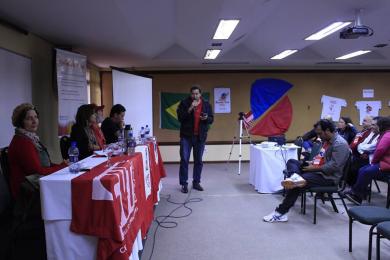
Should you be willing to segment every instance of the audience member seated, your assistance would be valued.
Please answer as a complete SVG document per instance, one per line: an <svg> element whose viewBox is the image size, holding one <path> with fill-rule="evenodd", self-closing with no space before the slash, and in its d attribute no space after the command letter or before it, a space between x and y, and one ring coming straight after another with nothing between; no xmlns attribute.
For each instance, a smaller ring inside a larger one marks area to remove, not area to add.
<svg viewBox="0 0 390 260"><path fill-rule="evenodd" d="M346 181L349 186L352 186L356 181L358 170L362 167L369 164L374 152L376 147L379 134L379 129L377 125L377 121L378 117L374 118L367 116L363 121L363 128L362 132L358 133L355 138L354 142L350 146L353 155L352 158L350 170Z"/></svg>
<svg viewBox="0 0 390 260"><path fill-rule="evenodd" d="M92 107L96 115L96 124L95 122L92 126L92 129L94 133L98 144L101 150L103 150L105 145L106 141L102 132L99 126L102 123L103 119L103 112L104 106L98 106L95 104L91 104Z"/></svg>
<svg viewBox="0 0 390 260"><path fill-rule="evenodd" d="M353 153L356 152L357 147L372 131L372 124L373 118L370 116L365 116L362 123L362 131L356 134L354 139L350 145L350 147Z"/></svg>
<svg viewBox="0 0 390 260"><path fill-rule="evenodd" d="M305 160L312 159L312 157L316 156L317 151L313 151L315 154L312 153L313 146L315 147L319 146L318 145L321 141L319 137L317 135L315 130L315 126L312 127L314 128L304 134L302 137L302 145L301 145L303 149L302 152L303 158L299 158ZM324 119L331 121L332 121L332 117L329 115L328 115L323 118Z"/></svg>
<svg viewBox="0 0 390 260"><path fill-rule="evenodd" d="M378 119L377 123L379 130L380 135L378 139L377 146L370 164L366 165L359 169L356 183L353 185L351 190L345 194L346 198L355 204L360 205L367 195L369 191L368 192L368 187L371 182L373 178L386 171L390 171L390 117L384 117Z"/></svg>
<svg viewBox="0 0 390 260"><path fill-rule="evenodd" d="M93 151L100 150L103 148L98 145L98 142L93 130L93 126L96 125L96 115L92 106L87 104L86 104L79 107L76 116L76 123L72 126L71 135L71 140L77 142L77 146L79 150L79 159L81 160L93 154Z"/></svg>
<svg viewBox="0 0 390 260"><path fill-rule="evenodd" d="M39 115L36 109L32 104L25 103L16 107L13 112L12 119L12 123L15 128L15 134L9 146L9 152L8 156L10 169L10 182L12 195L16 199L19 193L20 187L26 176L36 174L43 175L47 175L57 171L67 166L67 162L65 161L60 164L53 164L51 161L47 150L40 140L37 134L37 130L39 125Z"/></svg>
<svg viewBox="0 0 390 260"><path fill-rule="evenodd" d="M103 122L101 126L101 129L104 135L107 144L118 142L118 138L120 134L121 129L125 128L124 127L124 121L125 113L126 109L121 104L117 104L112 107L112 108L110 112L110 117L107 117Z"/></svg>
<svg viewBox="0 0 390 260"><path fill-rule="evenodd" d="M350 151L349 147L345 140L339 135L337 133L334 124L329 120L322 119L315 124L315 130L317 135L328 145L325 154L325 160L323 165L319 166L310 164L301 168L293 164L292 165L288 172L296 172L299 178L288 178L282 181L282 185L287 191L286 195L282 203L270 214L264 217L263 220L267 222L283 222L288 221L287 213L294 204L302 190L307 188L321 186L329 186L336 185L342 176L343 172L343 168L348 158Z"/></svg>
<svg viewBox="0 0 390 260"><path fill-rule="evenodd" d="M357 133L357 131L355 127L353 125L352 120L348 117L340 117L338 124L338 127L337 132L346 140L348 144L351 144L355 137Z"/></svg>

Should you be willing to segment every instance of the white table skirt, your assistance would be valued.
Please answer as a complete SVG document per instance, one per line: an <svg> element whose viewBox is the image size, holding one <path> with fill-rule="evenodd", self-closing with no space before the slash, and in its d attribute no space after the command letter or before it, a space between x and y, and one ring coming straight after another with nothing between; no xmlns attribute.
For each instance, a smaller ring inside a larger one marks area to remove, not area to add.
<svg viewBox="0 0 390 260"><path fill-rule="evenodd" d="M289 148L273 147L267 148L263 148L258 145L251 145L250 150L250 166L249 183L253 185L258 192L263 193L273 193L278 191L282 189L281 182L283 179L283 171L286 167L286 162L290 159L297 159L297 148L293 147Z"/></svg>
<svg viewBox="0 0 390 260"><path fill-rule="evenodd" d="M83 172L76 174L70 174L68 167L47 176L40 178L40 184L42 215L45 227L47 256L49 260L63 260L84 259L82 260L96 259L98 238L91 236L77 234L70 231L70 227L72 216L71 185L71 180L83 174ZM107 160L103 157L89 157L79 162L82 168L91 168ZM138 251L143 249L142 242L141 232L139 231L133 246L133 252L129 260L138 260ZM145 161L145 155L147 150L147 145L137 146L136 151L143 153L144 171L150 171L146 168ZM159 193L162 187L161 182Z"/></svg>

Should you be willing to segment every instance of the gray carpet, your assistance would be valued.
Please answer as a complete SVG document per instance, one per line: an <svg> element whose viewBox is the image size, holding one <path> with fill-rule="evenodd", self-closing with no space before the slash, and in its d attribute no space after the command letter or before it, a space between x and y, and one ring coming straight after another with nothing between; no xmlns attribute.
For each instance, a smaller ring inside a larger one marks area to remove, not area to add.
<svg viewBox="0 0 390 260"><path fill-rule="evenodd" d="M282 196L277 194L258 194L248 182L249 164L244 162L241 175L237 175L238 162L229 164L204 164L202 176L202 185L206 190L202 192L194 190L189 194L190 198L200 198L204 201L188 204L194 211L189 217L175 220L178 224L177 228L168 229L158 228L152 260L196 260L217 260L238 259L242 260L269 259L325 259L329 260L338 259L367 259L368 239L368 227L354 222L353 235L353 253L348 253L348 219L340 200L336 202L341 213L334 213L329 202L325 204L320 203L317 212L317 224L313 226L313 201L308 194L306 215L300 214L300 199L289 213L289 221L285 223L264 223L261 218L272 211L282 201ZM167 202L168 194L174 202L184 202L188 196L181 193L178 183L178 164L173 164L166 165L167 176L163 181L162 197L155 211L155 216L166 215L177 206ZM146 260L150 257L153 241L153 234L156 228L155 222L150 228L141 260ZM386 186L382 185L382 194L374 192L371 205L384 206ZM390 259L390 242L382 238L381 243L381 259ZM182 208L173 215L185 214L189 211ZM372 258L375 259L375 245Z"/></svg>

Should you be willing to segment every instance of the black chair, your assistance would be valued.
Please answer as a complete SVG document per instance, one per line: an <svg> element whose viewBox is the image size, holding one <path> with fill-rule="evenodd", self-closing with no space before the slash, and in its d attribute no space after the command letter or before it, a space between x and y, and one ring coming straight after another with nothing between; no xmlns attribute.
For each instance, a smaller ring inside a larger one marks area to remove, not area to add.
<svg viewBox="0 0 390 260"><path fill-rule="evenodd" d="M9 188L10 186L10 174L8 160L8 147L7 147L0 149L0 163L3 174L6 182Z"/></svg>
<svg viewBox="0 0 390 260"><path fill-rule="evenodd" d="M338 213L338 209L335 203L334 199L341 199L342 202L345 209L347 209L343 196L342 192L344 191L346 184L346 178L348 174L350 168L351 160L351 155L350 153L343 168L343 173L338 184L333 186L322 186L309 188L304 190L301 195L301 211L304 215L306 212L306 193L311 192L314 196L314 209L313 224L316 224L317 220L317 202L319 198L325 202L324 195L325 193L328 197L329 201L330 201L335 212ZM339 198L333 198L333 194L337 193Z"/></svg>
<svg viewBox="0 0 390 260"><path fill-rule="evenodd" d="M369 187L370 192L369 193L368 198L368 202L371 202L372 184L373 181L375 184L379 193L381 192L379 187L377 183L377 181L379 181L387 183L387 193L386 204L386 208L389 208L390 204L390 172L381 172L379 176L373 179Z"/></svg>
<svg viewBox="0 0 390 260"><path fill-rule="evenodd" d="M62 157L65 161L65 159L69 159L68 152L69 146L70 148L71 142L70 137L66 136L62 136L60 139L60 148Z"/></svg>
<svg viewBox="0 0 390 260"><path fill-rule="evenodd" d="M347 211L349 218L349 252L352 252L352 225L355 220L363 224L371 226L369 230L368 258L370 260L372 253L372 236L377 233L373 231L379 223L386 221L390 221L390 210L382 207L372 206L356 206L348 209Z"/></svg>
<svg viewBox="0 0 390 260"><path fill-rule="evenodd" d="M377 226L377 239L376 244L377 256L377 260L380 260L380 240L381 238L385 238L390 240L390 221L384 221L386 222L379 223Z"/></svg>

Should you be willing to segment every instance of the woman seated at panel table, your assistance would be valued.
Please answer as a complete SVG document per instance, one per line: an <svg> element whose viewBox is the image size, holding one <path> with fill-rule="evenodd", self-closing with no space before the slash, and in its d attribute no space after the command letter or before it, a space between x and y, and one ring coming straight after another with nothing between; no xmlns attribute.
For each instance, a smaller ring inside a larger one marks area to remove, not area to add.
<svg viewBox="0 0 390 260"><path fill-rule="evenodd" d="M21 184L24 180L26 176L36 174L47 175L57 171L67 166L67 162L65 161L60 164L53 164L45 147L41 142L37 134L37 130L39 125L39 115L36 109L32 104L25 103L16 107L13 112L12 119L12 123L15 127L15 134L9 146L8 158L10 169L10 183L12 195L16 199L19 193Z"/></svg>
<svg viewBox="0 0 390 260"><path fill-rule="evenodd" d="M93 106L89 105L90 104L86 104L79 107L76 116L76 123L72 126L71 137L71 141L76 141L79 152L79 161L93 154L94 151L101 150L104 148L99 145L97 139L94 132L93 127L96 123L96 115Z"/></svg>

